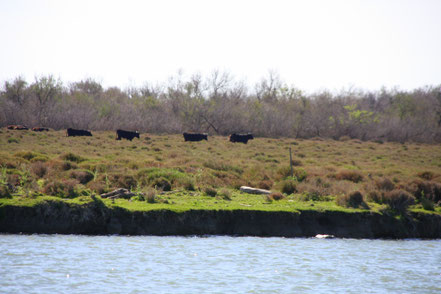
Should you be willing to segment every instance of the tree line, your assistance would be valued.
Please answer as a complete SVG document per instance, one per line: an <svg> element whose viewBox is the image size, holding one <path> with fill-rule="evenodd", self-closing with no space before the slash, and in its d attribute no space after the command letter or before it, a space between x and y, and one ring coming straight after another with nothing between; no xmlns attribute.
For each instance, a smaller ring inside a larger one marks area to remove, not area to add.
<svg viewBox="0 0 441 294"><path fill-rule="evenodd" d="M441 142L441 95L440 86L428 86L412 90L389 89L383 88L377 91L350 89L334 92L323 90L312 93L307 93L282 81L277 74L271 73L252 87L235 79L228 73L216 71L206 77L197 74L185 78L179 74L161 84L154 85L148 83L141 87L130 87L123 89L112 87L104 88L98 81L87 79L66 85L52 76L37 77L31 84L21 77L3 83L0 94L0 126L15 124L48 127L56 129L74 128L96 130L108 130L123 129L154 133L181 133L185 131L204 132L214 135L225 135L249 132L261 137L324 138L340 139L345 138L404 142L408 141L432 143Z"/></svg>

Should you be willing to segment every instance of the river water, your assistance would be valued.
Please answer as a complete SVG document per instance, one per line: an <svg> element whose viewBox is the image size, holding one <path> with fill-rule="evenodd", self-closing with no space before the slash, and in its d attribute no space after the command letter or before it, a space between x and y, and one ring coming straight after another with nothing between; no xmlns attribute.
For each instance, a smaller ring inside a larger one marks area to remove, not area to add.
<svg viewBox="0 0 441 294"><path fill-rule="evenodd" d="M36 235L0 235L0 293L218 293L441 293L441 240L366 240L344 239L225 237L164 237L142 236L135 237L117 236Z"/></svg>

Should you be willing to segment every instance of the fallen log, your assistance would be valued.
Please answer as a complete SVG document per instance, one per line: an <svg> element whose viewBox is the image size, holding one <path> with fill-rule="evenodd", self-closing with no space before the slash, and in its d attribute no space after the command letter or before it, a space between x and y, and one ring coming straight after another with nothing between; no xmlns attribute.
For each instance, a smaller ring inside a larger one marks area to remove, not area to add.
<svg viewBox="0 0 441 294"><path fill-rule="evenodd" d="M241 192L252 194L262 194L264 195L271 194L271 191L263 189L254 188L246 186L241 186L240 189Z"/></svg>
<svg viewBox="0 0 441 294"><path fill-rule="evenodd" d="M120 198L129 199L134 196L137 195L127 190L129 189L119 188L121 189L117 189L111 192L106 193L99 195L103 198L115 199Z"/></svg>

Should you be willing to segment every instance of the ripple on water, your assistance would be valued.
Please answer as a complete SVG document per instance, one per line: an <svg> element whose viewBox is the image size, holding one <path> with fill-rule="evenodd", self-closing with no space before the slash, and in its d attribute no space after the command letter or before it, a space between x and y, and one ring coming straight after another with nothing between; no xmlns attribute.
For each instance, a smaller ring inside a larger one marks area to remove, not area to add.
<svg viewBox="0 0 441 294"><path fill-rule="evenodd" d="M396 241L387 240L315 239L305 239L234 237L147 237L34 235L0 235L0 292L20 293L24 292L43 293L55 292L60 293L68 292L83 293L97 292L104 293L143 293L147 292L162 293L227 293L291 293L295 292L358 293L378 293L391 292L432 293L441 291L441 241L406 240Z"/></svg>

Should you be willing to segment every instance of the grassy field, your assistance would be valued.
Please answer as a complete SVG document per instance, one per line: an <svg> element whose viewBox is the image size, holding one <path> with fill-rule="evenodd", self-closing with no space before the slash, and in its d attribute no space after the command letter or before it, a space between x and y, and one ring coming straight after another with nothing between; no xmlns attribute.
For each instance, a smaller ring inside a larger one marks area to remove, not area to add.
<svg viewBox="0 0 441 294"><path fill-rule="evenodd" d="M91 201L91 195L99 194L119 188L127 188L138 195L129 200L104 200L107 205L118 205L132 210L167 209L177 210L196 209L248 209L289 211L306 209L358 211L363 208L378 211L390 208L400 210L410 208L430 212L441 213L441 146L428 144L367 142L356 140L308 140L255 138L247 144L230 143L226 137L213 136L203 142L184 142L182 135L160 135L142 134L140 139L117 141L115 132L93 132L93 137L65 137L65 131L36 132L7 130L3 127L0 134L0 185L1 203L33 203L49 199L64 199L79 203ZM269 189L276 193L270 196L242 194L237 189L242 185ZM289 147L293 151L294 178L290 174L289 159Z"/></svg>

